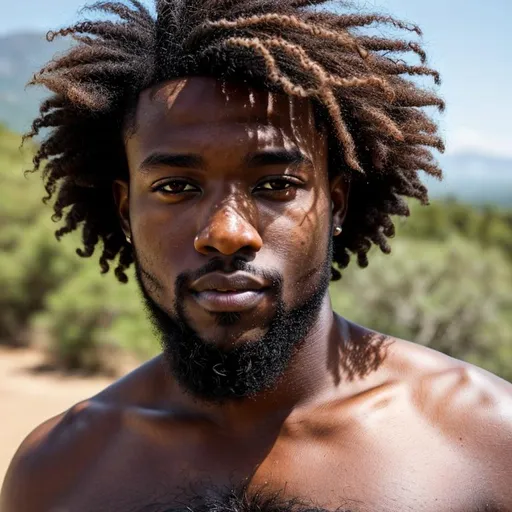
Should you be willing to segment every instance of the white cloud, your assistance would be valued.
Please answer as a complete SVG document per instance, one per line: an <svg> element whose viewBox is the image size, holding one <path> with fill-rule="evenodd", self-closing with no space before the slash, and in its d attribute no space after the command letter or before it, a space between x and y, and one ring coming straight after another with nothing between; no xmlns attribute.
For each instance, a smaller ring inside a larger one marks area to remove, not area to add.
<svg viewBox="0 0 512 512"><path fill-rule="evenodd" d="M447 139L447 153L450 154L468 152L483 154L499 157L512 157L512 133L504 133L500 134L480 132L476 130L463 128L454 131L448 134Z"/></svg>

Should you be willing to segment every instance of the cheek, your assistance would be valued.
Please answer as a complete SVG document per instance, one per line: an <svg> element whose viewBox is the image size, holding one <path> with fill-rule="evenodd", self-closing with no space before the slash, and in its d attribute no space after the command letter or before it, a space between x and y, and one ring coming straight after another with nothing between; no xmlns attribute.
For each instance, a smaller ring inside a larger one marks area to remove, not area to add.
<svg viewBox="0 0 512 512"><path fill-rule="evenodd" d="M193 229L187 229L187 225L193 227L193 223L189 219L187 223L182 219L171 218L169 208L161 205L157 205L146 197L134 197L131 203L131 227L139 261L144 270L151 273L160 283L166 294L173 294L175 281L178 274L189 267L191 252L193 248L194 233Z"/></svg>
<svg viewBox="0 0 512 512"><path fill-rule="evenodd" d="M330 224L327 207L327 201L324 197L318 199L317 204L310 208L298 207L288 211L286 216L274 220L266 230L264 242L274 262L279 261L284 280L283 298L286 304L293 304L300 301L302 297L310 295L312 290L316 285L327 255L328 243L330 234L329 230Z"/></svg>

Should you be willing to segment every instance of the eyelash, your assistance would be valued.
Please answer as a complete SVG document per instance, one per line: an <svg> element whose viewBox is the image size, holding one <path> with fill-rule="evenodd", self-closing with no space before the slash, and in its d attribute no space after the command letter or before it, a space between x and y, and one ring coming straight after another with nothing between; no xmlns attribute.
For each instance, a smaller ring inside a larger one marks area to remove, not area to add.
<svg viewBox="0 0 512 512"><path fill-rule="evenodd" d="M158 184L153 187L153 191L171 195L176 195L185 193L196 192L196 190L192 190L177 192L172 192L164 190L164 187L175 185L191 186L197 188L197 186L190 183L185 180L179 179L172 179L174 180L169 180L164 183Z"/></svg>
<svg viewBox="0 0 512 512"><path fill-rule="evenodd" d="M268 178L257 185L252 191L261 191L279 193L285 192L293 188L298 188L303 184L296 178L279 176L272 178ZM164 183L158 184L152 187L153 191L162 193L168 195L177 195L196 192L200 188L184 179L172 179L174 180L169 180ZM181 185L185 187L190 186L195 188L195 190L184 190L177 192L172 192L164 190L165 187L174 185ZM261 187L266 184L272 183L278 182L287 185L285 188L279 189L262 189Z"/></svg>
<svg viewBox="0 0 512 512"><path fill-rule="evenodd" d="M261 182L255 187L254 191L260 190L264 190L270 192L283 192L294 188L298 188L303 184L297 178L280 176L273 178L269 178ZM288 185L288 186L282 189L272 190L274 189L261 189L262 185L264 185L273 182L278 182Z"/></svg>

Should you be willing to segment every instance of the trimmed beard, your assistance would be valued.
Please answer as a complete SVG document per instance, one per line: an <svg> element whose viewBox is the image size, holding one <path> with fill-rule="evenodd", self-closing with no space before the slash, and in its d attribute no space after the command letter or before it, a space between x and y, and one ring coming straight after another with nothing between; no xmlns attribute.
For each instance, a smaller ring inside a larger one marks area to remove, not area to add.
<svg viewBox="0 0 512 512"><path fill-rule="evenodd" d="M318 316L331 279L332 253L332 239L329 238L328 254L320 270L319 281L310 295L297 306L287 310L282 298L282 276L276 272L263 272L241 259L235 259L229 271L238 270L261 276L272 283L271 289L276 299L275 313L268 324L266 333L257 339L238 344L228 348L219 346L201 338L188 322L183 305L188 283L210 272L222 270L224 266L222 260L214 259L197 272L180 274L176 280L175 289L174 316L163 310L150 295L144 284L143 275L154 285L160 287L156 278L143 269L135 254L136 275L147 313L159 337L163 352L172 374L184 390L200 400L220 403L229 400L252 398L261 393L274 388L287 369L294 355L305 339ZM236 313L214 314L217 323L224 326L236 324L240 315Z"/></svg>

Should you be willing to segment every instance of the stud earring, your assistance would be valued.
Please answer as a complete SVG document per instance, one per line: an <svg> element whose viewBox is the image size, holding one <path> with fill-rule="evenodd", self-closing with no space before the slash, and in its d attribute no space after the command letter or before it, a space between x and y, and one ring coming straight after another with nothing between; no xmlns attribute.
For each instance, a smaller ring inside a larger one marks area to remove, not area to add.
<svg viewBox="0 0 512 512"><path fill-rule="evenodd" d="M336 226L334 230L334 236L339 236L342 232L342 227L340 226Z"/></svg>
<svg viewBox="0 0 512 512"><path fill-rule="evenodd" d="M126 238L127 241L130 245L131 243L131 237L127 235Z"/></svg>

